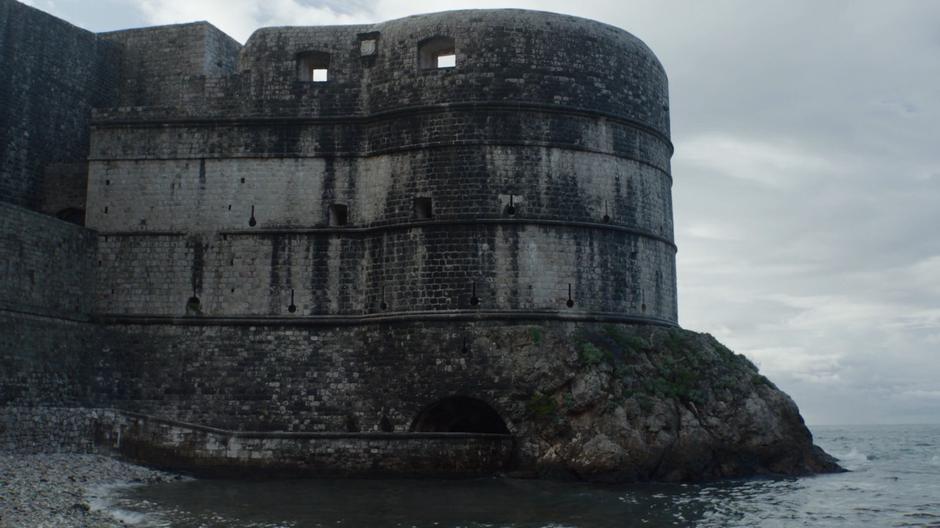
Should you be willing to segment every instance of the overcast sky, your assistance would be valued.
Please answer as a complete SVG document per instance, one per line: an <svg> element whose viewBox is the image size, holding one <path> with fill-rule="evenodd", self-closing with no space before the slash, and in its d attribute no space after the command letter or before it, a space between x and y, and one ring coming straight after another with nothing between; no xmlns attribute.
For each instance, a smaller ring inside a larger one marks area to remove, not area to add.
<svg viewBox="0 0 940 528"><path fill-rule="evenodd" d="M796 400L809 424L898 423L940 423L940 162L940 1L672 1L507 1L271 0L33 0L27 2L93 32L156 24L208 20L241 42L261 26L376 22L418 13L460 8L515 7L553 11L591 18L621 27L643 39L659 57L669 74L672 122L674 192L678 254L680 323L686 328L711 333L738 352L744 353Z"/></svg>

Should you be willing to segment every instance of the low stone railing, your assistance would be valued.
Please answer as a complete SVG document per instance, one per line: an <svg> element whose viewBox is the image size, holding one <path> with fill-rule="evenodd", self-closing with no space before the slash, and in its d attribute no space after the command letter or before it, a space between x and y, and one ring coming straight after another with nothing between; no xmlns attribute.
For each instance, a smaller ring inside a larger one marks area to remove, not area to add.
<svg viewBox="0 0 940 528"><path fill-rule="evenodd" d="M418 476L464 476L496 473L510 469L514 443L512 435L464 433L399 433L259 432L226 430L123 411L115 411L107 416L102 415L95 425L95 444L109 448L132 460L152 466L210 476L362 476L385 475Z"/></svg>

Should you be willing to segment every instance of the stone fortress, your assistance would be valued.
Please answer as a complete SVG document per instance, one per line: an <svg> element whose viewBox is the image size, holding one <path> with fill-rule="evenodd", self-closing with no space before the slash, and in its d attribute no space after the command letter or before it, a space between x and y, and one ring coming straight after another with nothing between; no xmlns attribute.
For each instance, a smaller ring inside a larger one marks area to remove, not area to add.
<svg viewBox="0 0 940 528"><path fill-rule="evenodd" d="M620 30L558 15L512 11L480 11L427 15L370 26L272 28L257 30L242 48L207 23L105 34L125 51L116 105L94 110L91 126L85 225L99 233L95 312L117 322L173 323L167 318L199 314L201 326L238 321L365 325L388 321L454 321L500 321L509 318L624 320L676 324L666 80L661 65L642 43ZM437 67L441 56L453 56L456 66ZM584 46L585 35L594 35L595 45ZM323 72L324 81L310 80L314 71Z"/></svg>
<svg viewBox="0 0 940 528"><path fill-rule="evenodd" d="M619 28L569 16L518 10L474 10L422 15L372 25L262 28L242 45L206 22L93 34L12 0L0 0L0 261L0 374L1 437L18 446L47 442L107 445L135 458L171 467L348 473L387 472L435 473L564 466L577 455L554 453L542 436L546 408L579 398L577 378L565 397L546 389L574 356L565 341L601 328L677 328L667 80L662 64L642 42ZM631 469L639 479L657 474Z"/></svg>

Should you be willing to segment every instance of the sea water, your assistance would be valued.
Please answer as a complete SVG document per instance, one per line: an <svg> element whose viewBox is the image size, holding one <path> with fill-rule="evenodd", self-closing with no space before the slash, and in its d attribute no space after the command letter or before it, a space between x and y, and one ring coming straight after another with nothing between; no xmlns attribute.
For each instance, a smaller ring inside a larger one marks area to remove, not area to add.
<svg viewBox="0 0 940 528"><path fill-rule="evenodd" d="M940 425L922 426L834 426L813 428L816 443L838 459L851 472L800 478L749 479L697 484L646 484L609 485L496 478L461 480L408 479L384 480L289 480L267 481L191 480L125 489L113 497L112 508L138 514L139 526L206 527L453 527L598 528L690 526L703 527L803 526L824 527L940 527Z"/></svg>

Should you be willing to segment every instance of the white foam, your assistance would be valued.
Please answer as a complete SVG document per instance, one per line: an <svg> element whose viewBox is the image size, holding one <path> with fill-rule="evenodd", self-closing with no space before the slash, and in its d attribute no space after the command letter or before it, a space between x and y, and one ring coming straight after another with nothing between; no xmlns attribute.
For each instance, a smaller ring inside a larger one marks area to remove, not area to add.
<svg viewBox="0 0 940 528"><path fill-rule="evenodd" d="M126 482L122 482L89 487L86 491L86 500L91 510L101 512L125 524L135 526L149 526L156 527L169 525L162 522L153 515L130 511L119 507L116 495L117 490L133 487L141 484L134 484Z"/></svg>
<svg viewBox="0 0 940 528"><path fill-rule="evenodd" d="M863 453L859 452L854 446L849 452L843 455L838 455L837 457L840 461L851 462L865 462L869 460L869 457Z"/></svg>

